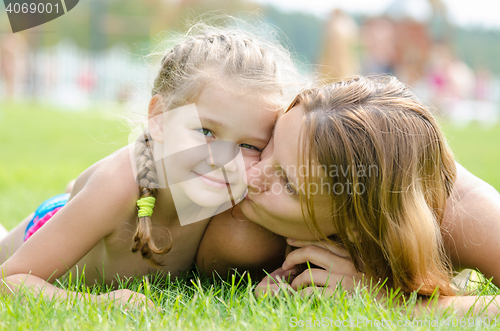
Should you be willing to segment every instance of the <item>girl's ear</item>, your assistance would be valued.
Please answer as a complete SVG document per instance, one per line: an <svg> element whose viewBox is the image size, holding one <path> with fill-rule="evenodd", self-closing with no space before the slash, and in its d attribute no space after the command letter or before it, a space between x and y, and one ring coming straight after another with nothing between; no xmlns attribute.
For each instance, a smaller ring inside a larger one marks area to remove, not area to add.
<svg viewBox="0 0 500 331"><path fill-rule="evenodd" d="M164 113L164 108L163 99L161 95L157 94L151 98L148 109L148 121L149 131L151 136L156 142L163 143L163 136L164 116L163 111Z"/></svg>

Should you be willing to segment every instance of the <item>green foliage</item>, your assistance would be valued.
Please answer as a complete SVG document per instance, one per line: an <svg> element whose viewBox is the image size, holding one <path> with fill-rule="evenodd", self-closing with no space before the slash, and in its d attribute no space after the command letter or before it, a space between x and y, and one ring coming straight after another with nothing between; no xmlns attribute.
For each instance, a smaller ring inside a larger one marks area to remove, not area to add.
<svg viewBox="0 0 500 331"><path fill-rule="evenodd" d="M321 43L323 36L325 22L314 15L295 12L293 13L284 13L268 5L265 9L265 17L266 21L280 29L286 37L287 36L294 52L298 53L298 59L300 62L313 63L317 63L319 55L321 51ZM284 41L286 45L288 44Z"/></svg>
<svg viewBox="0 0 500 331"><path fill-rule="evenodd" d="M490 30L479 28L459 28L455 33L454 40L454 44L457 57L465 62L474 69L483 68L489 69L496 74L500 74L500 63L498 60L500 57L500 44L498 41L500 37L500 32L498 29Z"/></svg>

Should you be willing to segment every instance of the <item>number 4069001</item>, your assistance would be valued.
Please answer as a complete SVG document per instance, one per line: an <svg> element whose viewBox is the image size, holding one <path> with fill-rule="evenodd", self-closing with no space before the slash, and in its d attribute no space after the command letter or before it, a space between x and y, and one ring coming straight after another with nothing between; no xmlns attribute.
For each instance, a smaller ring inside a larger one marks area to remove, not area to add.
<svg viewBox="0 0 500 331"><path fill-rule="evenodd" d="M55 9L55 13L59 13L59 4L52 5L51 3L37 3L39 4L33 3L9 3L6 9L6 13L16 13L14 14L23 13L46 13L50 14Z"/></svg>

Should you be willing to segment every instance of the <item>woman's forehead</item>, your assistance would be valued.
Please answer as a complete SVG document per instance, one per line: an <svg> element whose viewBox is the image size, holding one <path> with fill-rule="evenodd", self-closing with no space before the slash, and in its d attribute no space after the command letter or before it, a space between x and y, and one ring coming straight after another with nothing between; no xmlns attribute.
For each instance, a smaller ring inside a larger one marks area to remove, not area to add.
<svg viewBox="0 0 500 331"><path fill-rule="evenodd" d="M318 179L322 179L329 174L317 159L307 159L312 156L308 150L308 144L302 144L303 139L307 139L307 132L303 132L304 128L304 108L299 104L279 117L275 126L274 138L275 152L278 156L282 167L288 167L297 169L295 175L292 170L292 175L297 178L306 176L307 174L311 174Z"/></svg>
<svg viewBox="0 0 500 331"><path fill-rule="evenodd" d="M289 168L290 177L298 178L299 174L293 169L298 169L299 164L298 159L299 151L300 133L302 124L303 112L302 107L295 107L279 117L275 126L274 135L274 152L277 157L278 162L282 168Z"/></svg>

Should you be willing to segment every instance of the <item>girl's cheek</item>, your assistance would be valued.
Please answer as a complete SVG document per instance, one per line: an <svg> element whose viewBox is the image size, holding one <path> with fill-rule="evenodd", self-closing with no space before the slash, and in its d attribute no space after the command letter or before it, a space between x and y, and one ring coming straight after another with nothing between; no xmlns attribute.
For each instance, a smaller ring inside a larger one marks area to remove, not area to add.
<svg viewBox="0 0 500 331"><path fill-rule="evenodd" d="M260 156L244 156L245 171L246 170L247 170L251 167L255 166L260 160Z"/></svg>

